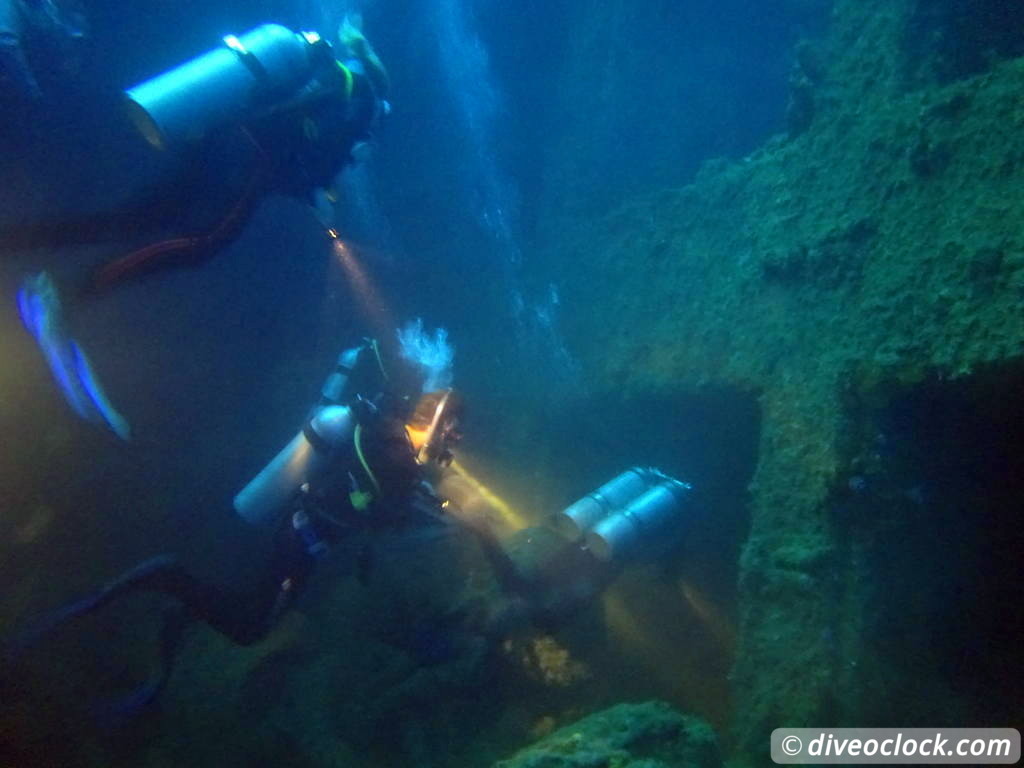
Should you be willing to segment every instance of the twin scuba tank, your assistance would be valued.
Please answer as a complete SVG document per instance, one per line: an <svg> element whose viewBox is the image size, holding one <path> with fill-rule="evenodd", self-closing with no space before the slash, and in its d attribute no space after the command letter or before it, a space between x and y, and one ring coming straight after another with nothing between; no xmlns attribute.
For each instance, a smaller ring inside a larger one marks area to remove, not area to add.
<svg viewBox="0 0 1024 768"><path fill-rule="evenodd" d="M567 540L583 546L602 562L615 562L659 555L678 542L685 531L692 505L692 486L672 478L653 468L632 467L554 515L550 523Z"/></svg>

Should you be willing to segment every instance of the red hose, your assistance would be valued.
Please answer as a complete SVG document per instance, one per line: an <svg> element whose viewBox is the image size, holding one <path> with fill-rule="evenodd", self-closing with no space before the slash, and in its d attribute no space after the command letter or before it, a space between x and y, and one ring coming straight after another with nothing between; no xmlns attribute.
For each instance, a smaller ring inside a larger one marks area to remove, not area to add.
<svg viewBox="0 0 1024 768"><path fill-rule="evenodd" d="M257 149L260 158L243 193L228 212L213 229L205 233L168 239L145 246L105 264L95 272L92 282L94 290L102 291L127 280L178 263L198 264L212 256L214 249L235 236L251 214L264 182L268 164L266 155L247 130L242 130Z"/></svg>

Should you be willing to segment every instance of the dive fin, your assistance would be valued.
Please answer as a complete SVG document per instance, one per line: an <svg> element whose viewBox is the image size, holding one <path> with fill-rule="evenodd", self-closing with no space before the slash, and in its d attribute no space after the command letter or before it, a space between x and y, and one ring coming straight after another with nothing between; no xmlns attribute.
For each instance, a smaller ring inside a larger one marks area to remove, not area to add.
<svg viewBox="0 0 1024 768"><path fill-rule="evenodd" d="M113 406L80 345L70 337L64 321L59 294L53 281L45 271L26 280L17 296L19 311L26 329L33 335L65 399L78 416L88 421L105 424L124 441L131 437L128 423Z"/></svg>
<svg viewBox="0 0 1024 768"><path fill-rule="evenodd" d="M126 419L117 411L101 386L85 353L76 342L71 341L70 345L74 359L76 372L80 383L88 395L93 406L110 429L120 438L125 441L130 441L130 427Z"/></svg>

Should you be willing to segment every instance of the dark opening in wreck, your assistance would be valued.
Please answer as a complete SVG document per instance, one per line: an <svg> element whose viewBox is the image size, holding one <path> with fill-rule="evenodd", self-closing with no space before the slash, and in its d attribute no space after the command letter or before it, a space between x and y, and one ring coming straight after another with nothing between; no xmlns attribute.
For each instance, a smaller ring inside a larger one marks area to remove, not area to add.
<svg viewBox="0 0 1024 768"><path fill-rule="evenodd" d="M1018 682L1024 677L1024 661L1018 652L1024 629L1024 585L1019 554L1024 548L1024 528L1020 522L1024 477L1024 363L996 365L953 380L934 378L896 392L876 415L877 433L855 464L855 471L835 508L840 526L848 533L846 560L854 577L847 579L848 596L863 606L865 618L858 663L864 676L860 690L876 692L861 702L859 714L878 722L960 722L1015 723L1024 715L1024 699Z"/></svg>

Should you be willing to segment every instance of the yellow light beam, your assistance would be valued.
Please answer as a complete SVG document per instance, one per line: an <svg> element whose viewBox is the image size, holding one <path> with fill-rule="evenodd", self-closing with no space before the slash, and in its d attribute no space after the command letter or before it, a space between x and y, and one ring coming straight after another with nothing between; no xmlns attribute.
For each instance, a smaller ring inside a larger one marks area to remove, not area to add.
<svg viewBox="0 0 1024 768"><path fill-rule="evenodd" d="M528 526L525 517L503 498L498 495L456 460L449 466L461 483L449 483L444 490L458 506L468 511L484 506L498 517L500 522L511 532L520 530Z"/></svg>
<svg viewBox="0 0 1024 768"><path fill-rule="evenodd" d="M693 611L700 619L711 635L731 653L735 649L736 639L736 630L734 625L717 606L692 584L684 580L680 580L679 587L685 600Z"/></svg>
<svg viewBox="0 0 1024 768"><path fill-rule="evenodd" d="M357 257L354 249L338 236L336 231L330 230L332 248L339 264L341 265L352 288L353 293L367 322L379 338L384 338L391 334L396 326L392 315L364 266Z"/></svg>

